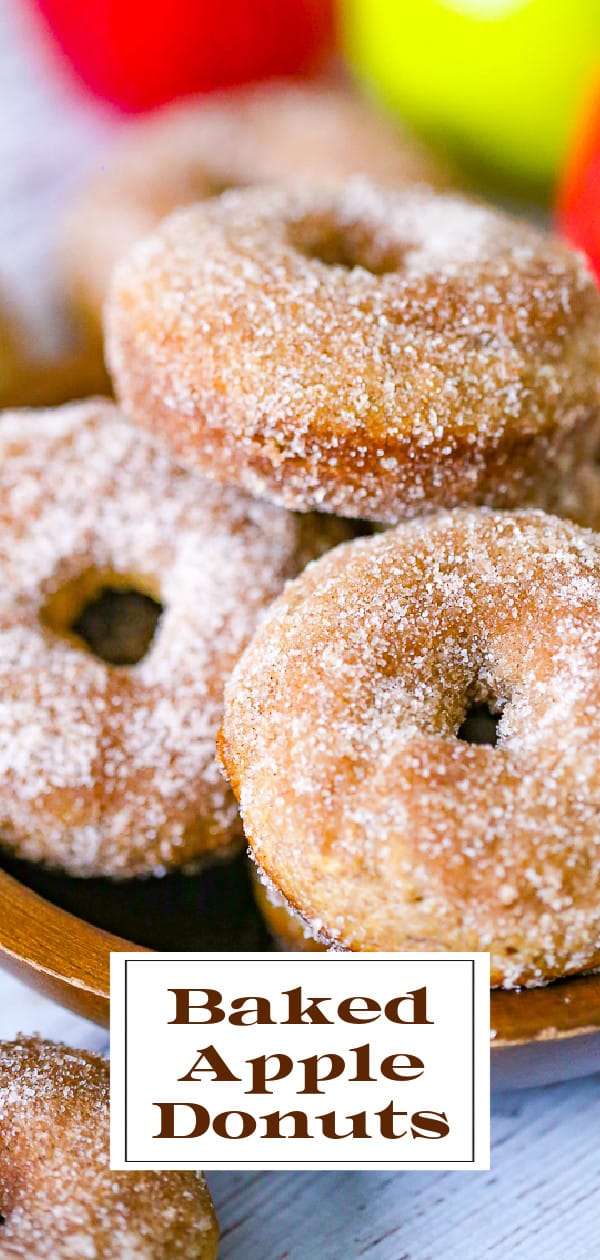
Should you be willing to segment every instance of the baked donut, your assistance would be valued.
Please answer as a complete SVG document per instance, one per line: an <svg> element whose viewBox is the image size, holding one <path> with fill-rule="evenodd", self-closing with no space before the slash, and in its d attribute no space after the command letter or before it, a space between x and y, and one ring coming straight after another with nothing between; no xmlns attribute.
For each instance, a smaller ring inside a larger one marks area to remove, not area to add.
<svg viewBox="0 0 600 1260"><path fill-rule="evenodd" d="M201 1175L186 1171L109 1171L109 1069L102 1057L32 1037L14 1042L0 1042L0 1257L33 1260L124 1260L129 1257L139 1260L213 1260L217 1253L218 1227L210 1194Z"/></svg>
<svg viewBox="0 0 600 1260"><path fill-rule="evenodd" d="M448 188L457 178L450 166L356 94L334 86L273 82L167 106L148 118L131 123L113 152L82 191L66 223L64 257L71 308L98 332L108 281L115 262L138 240L152 231L163 217L179 207L213 196L232 186L298 182L335 185L354 174L367 174L383 184L399 187L420 182Z"/></svg>
<svg viewBox="0 0 600 1260"><path fill-rule="evenodd" d="M0 839L20 856L80 875L134 876L191 863L236 843L240 832L234 800L215 762L215 736L220 721L224 681L266 606L305 561L347 532L342 525L292 515L233 491L225 492L175 465L167 453L127 424L113 404L96 400L51 411L4 413L0 423ZM141 653L127 641L100 659L86 648L98 641L107 591L142 604Z"/></svg>
<svg viewBox="0 0 600 1260"><path fill-rule="evenodd" d="M484 503L499 507L544 502L553 473L564 475L578 462L600 415L600 293L582 258L555 239L492 208L424 190L394 193L357 181L337 193L242 190L176 214L136 248L116 270L108 312L108 351L116 387L129 417L161 436L184 461L209 476L298 510L318 509L387 523L439 507Z"/></svg>
<svg viewBox="0 0 600 1260"><path fill-rule="evenodd" d="M534 510L506 513L477 509L438 514L341 546L311 566L277 600L237 666L227 687L219 753L240 804L247 839L259 868L320 940L354 951L490 950L493 986L534 985L600 964L600 750L596 736L600 715L600 536ZM474 704L485 705L499 718L496 747L468 742L463 722Z"/></svg>

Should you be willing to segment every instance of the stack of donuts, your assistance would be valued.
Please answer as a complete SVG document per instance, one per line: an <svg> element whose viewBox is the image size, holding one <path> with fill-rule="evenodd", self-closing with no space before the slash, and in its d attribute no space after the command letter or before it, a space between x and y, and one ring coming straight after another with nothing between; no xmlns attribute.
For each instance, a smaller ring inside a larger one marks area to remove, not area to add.
<svg viewBox="0 0 600 1260"><path fill-rule="evenodd" d="M268 887L321 943L347 949L489 949L494 985L535 984L600 962L600 867L598 863L600 759L592 734L600 705L600 539L540 509L565 505L589 481L587 507L593 524L600 395L600 295L583 261L556 240L485 205L422 188L398 191L355 179L339 188L259 189L231 192L171 216L115 268L106 316L108 359L125 415L204 477L299 512L341 513L396 528L338 546L306 569L274 603L228 681L219 755L240 806L246 837ZM472 744L462 728L474 705L496 718L493 744Z"/></svg>
<svg viewBox="0 0 600 1260"><path fill-rule="evenodd" d="M130 878L197 866L250 845L263 912L281 944L314 950L489 950L494 986L536 985L600 964L600 752L594 736L600 713L600 504L600 294L582 258L545 232L457 191L457 173L342 89L277 85L167 110L133 129L71 211L65 260L69 306L97 343L101 329L117 403L93 399L52 410L6 412L0 419L0 765L1 843L19 856L83 877ZM36 1255L37 1210L22 1207L20 1185L34 1177L18 1102L12 1119L0 1122L0 1202L10 1254ZM100 1068L64 1055L36 1045L3 1050L0 1080L43 1075L48 1123L72 1071L98 1093ZM133 600L130 641L99 645L90 625L108 591ZM214 1254L213 1224L201 1188L172 1187L187 1229L204 1212L199 1257ZM120 1219L131 1210L115 1182Z"/></svg>
<svg viewBox="0 0 600 1260"><path fill-rule="evenodd" d="M343 88L273 84L164 110L131 128L69 214L66 268L70 307L97 333L103 319L106 358L118 403L93 399L53 410L5 412L0 421L1 836L18 855L78 876L133 877L193 866L233 851L246 838L264 881L262 901L281 935L346 949L489 948L495 984L537 983L596 963L595 758L588 738L596 713L596 538L579 527L599 525L600 295L583 259L551 235L453 189L457 173ZM107 592L132 599L131 642L97 645L89 624ZM472 708L486 711L494 742L474 742L468 732Z"/></svg>

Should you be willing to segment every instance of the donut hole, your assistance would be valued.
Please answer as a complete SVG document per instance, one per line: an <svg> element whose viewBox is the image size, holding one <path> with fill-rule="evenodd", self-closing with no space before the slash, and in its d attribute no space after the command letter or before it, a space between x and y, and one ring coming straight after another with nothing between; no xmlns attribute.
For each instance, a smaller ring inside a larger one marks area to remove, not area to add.
<svg viewBox="0 0 600 1260"><path fill-rule="evenodd" d="M317 261L328 266L341 268L350 271L360 268L376 276L394 273L400 269L405 251L397 242L392 242L370 225L362 222L338 223L329 218L308 216L288 227L289 239L294 248L306 258Z"/></svg>
<svg viewBox="0 0 600 1260"><path fill-rule="evenodd" d="M456 738L470 745L485 745L496 747L499 741L498 728L502 715L502 710L485 702L472 702L466 709L463 720L456 733Z"/></svg>
<svg viewBox="0 0 600 1260"><path fill-rule="evenodd" d="M93 654L110 664L125 666L137 664L147 655L153 641L163 609L162 605L151 596L134 589L118 589L108 586L103 589L96 598L87 604L71 627L72 632L84 641Z"/></svg>
<svg viewBox="0 0 600 1260"><path fill-rule="evenodd" d="M152 583L126 575L88 570L53 593L41 612L41 621L48 628L80 648L84 648L103 661L116 666L132 666L140 662L148 653L155 637L164 608Z"/></svg>

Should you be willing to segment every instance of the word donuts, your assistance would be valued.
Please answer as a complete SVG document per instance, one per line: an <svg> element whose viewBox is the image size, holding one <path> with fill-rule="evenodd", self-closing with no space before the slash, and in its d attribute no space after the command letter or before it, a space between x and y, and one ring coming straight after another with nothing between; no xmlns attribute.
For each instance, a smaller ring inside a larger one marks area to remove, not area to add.
<svg viewBox="0 0 600 1260"><path fill-rule="evenodd" d="M299 510L318 509L390 523L434 508L480 503L503 507L545 501L553 474L567 476L599 419L600 293L582 258L551 237L492 208L428 191L387 192L358 181L335 193L244 190L176 214L117 267L108 310L108 351L116 386L128 416L163 439L186 462L211 477Z"/></svg>
<svg viewBox="0 0 600 1260"><path fill-rule="evenodd" d="M121 1260L130 1255L143 1260L216 1260L219 1232L210 1195L202 1175L184 1171L113 1172L109 1167L109 1067L100 1056L27 1037L20 1042L0 1042L0 1255L28 1260L74 1260L84 1257Z"/></svg>
<svg viewBox="0 0 600 1260"><path fill-rule="evenodd" d="M274 888L321 942L352 950L490 950L493 985L533 985L600 964L600 865L598 857L598 804L600 752L595 734L600 716L600 536L539 512L503 513L472 510L438 515L342 546L309 567L277 601L238 664L228 685L220 746L222 760L237 797L254 859ZM493 742L470 743L464 722L474 706L485 706L498 723Z"/></svg>
<svg viewBox="0 0 600 1260"><path fill-rule="evenodd" d="M224 492L175 465L168 454L127 424L114 406L97 400L52 411L5 413L0 419L0 685L0 837L17 855L80 875L129 876L161 871L227 848L239 838L236 804L215 763L215 735L221 718L223 685L265 607L306 561L345 533L341 525L329 530L313 518L298 518L233 491ZM105 625L123 598L127 632L120 644ZM106 636L102 659L89 648Z"/></svg>

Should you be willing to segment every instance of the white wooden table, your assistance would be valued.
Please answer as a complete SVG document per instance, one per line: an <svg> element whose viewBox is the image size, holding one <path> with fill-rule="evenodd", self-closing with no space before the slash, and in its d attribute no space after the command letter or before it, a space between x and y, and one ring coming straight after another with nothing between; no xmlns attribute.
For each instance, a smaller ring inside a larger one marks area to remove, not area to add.
<svg viewBox="0 0 600 1260"><path fill-rule="evenodd" d="M493 1103L493 1165L491 1173L314 1173L213 1174L210 1179L223 1230L222 1260L468 1260L593 1260L600 1255L600 1076L568 1084L498 1096ZM52 249L61 212L80 169L99 160L102 144L116 123L106 112L72 96L56 75L27 28L18 0L0 0L0 277L14 288L46 342L51 340L46 301L52 285ZM31 1030L78 1045L108 1050L107 1035L30 992L12 978L0 973L0 1038Z"/></svg>

